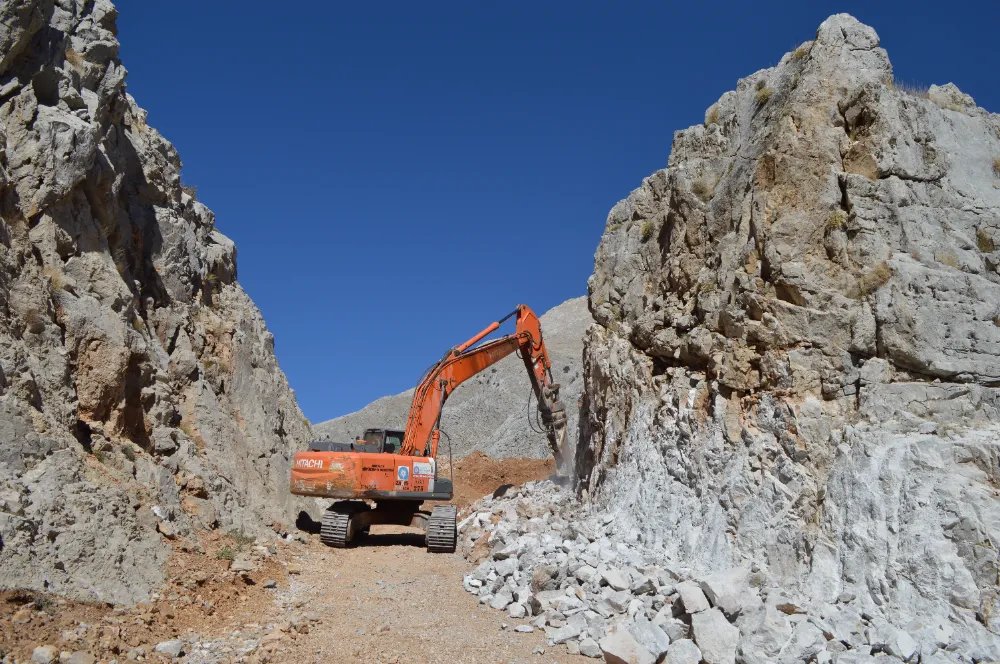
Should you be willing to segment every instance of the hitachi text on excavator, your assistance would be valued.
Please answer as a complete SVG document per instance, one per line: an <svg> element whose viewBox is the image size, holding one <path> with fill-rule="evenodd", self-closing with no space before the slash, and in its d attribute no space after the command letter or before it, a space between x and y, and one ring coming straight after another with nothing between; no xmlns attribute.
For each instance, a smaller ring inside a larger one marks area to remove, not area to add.
<svg viewBox="0 0 1000 664"><path fill-rule="evenodd" d="M423 508L424 501L449 501L453 495L453 478L439 477L437 460L442 409L448 397L462 383L515 351L524 362L536 400L540 418L557 464L557 472L565 475L563 448L567 423L565 409L559 399L559 386L554 380L538 317L524 304L459 346L452 348L423 375L415 390L405 430L367 429L362 437L348 443L320 441L311 443L309 450L295 453L291 474L291 492L298 495L338 499L324 513L320 535L324 544L344 548L376 523L418 527L425 532L428 552L453 552L456 545L456 508L452 505L438 505L429 511ZM511 318L515 318L515 332L480 344L482 340Z"/></svg>

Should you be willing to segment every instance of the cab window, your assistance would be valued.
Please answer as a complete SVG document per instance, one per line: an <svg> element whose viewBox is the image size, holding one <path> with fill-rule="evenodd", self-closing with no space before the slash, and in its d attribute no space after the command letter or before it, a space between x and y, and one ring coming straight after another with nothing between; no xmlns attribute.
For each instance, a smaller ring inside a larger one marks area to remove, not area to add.
<svg viewBox="0 0 1000 664"><path fill-rule="evenodd" d="M398 453L401 447L403 436L401 433L393 432L386 432L385 441L383 449L383 452L393 454Z"/></svg>

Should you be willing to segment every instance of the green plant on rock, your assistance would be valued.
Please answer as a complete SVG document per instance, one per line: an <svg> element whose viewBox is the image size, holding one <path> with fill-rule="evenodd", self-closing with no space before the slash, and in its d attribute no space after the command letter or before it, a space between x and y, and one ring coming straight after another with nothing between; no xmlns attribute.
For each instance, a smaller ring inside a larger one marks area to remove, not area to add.
<svg viewBox="0 0 1000 664"><path fill-rule="evenodd" d="M646 242L653 237L655 230L655 223L651 220L647 220L643 222L641 229L641 238L642 242Z"/></svg>
<svg viewBox="0 0 1000 664"><path fill-rule="evenodd" d="M216 553L216 558L222 560L226 560L231 561L235 559L236 555L234 551L229 547L225 547Z"/></svg>
<svg viewBox="0 0 1000 664"><path fill-rule="evenodd" d="M773 90L767 87L765 80L761 79L756 83L756 93L755 98L758 105L765 105L773 95Z"/></svg>
<svg viewBox="0 0 1000 664"><path fill-rule="evenodd" d="M840 230L844 228L848 219L847 213L843 210L835 210L830 215L827 220L826 228L828 232L833 231Z"/></svg>
<svg viewBox="0 0 1000 664"><path fill-rule="evenodd" d="M251 544L255 541L255 537L247 534L242 530L231 530L226 534L240 547Z"/></svg>

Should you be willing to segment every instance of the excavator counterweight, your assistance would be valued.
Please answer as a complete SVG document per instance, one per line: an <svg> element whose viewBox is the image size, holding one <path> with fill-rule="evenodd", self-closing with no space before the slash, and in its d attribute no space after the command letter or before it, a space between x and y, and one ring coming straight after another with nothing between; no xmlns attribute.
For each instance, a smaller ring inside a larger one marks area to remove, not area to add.
<svg viewBox="0 0 1000 664"><path fill-rule="evenodd" d="M559 474L565 474L563 450L566 428L566 413L559 399L559 385L553 381L550 363L537 316L525 304L520 306L461 345L452 348L422 377L415 390L405 430L370 429L353 442L343 443L320 441L311 444L309 450L295 453L291 474L291 493L299 495L339 499L324 514L320 539L331 546L348 546L359 533L366 532L371 525L390 524L419 527L426 532L428 551L439 552L454 551L457 534L455 526L456 511L454 505L439 505L429 512L421 508L424 501L450 501L453 495L452 479L439 477L437 459L442 408L449 395L463 382L516 351L524 362ZM510 317L515 317L516 332L477 345Z"/></svg>

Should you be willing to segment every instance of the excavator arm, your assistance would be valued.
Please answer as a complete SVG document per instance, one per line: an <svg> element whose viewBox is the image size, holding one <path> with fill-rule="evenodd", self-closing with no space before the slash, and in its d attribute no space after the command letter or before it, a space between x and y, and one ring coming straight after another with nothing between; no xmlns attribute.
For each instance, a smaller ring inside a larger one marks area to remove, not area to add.
<svg viewBox="0 0 1000 664"><path fill-rule="evenodd" d="M499 321L493 323L471 339L451 350L425 374L416 388L408 418L404 440L399 453L405 455L421 455L436 456L440 433L440 421L443 405L455 388L465 381L517 350L526 367L550 447L556 460L557 472L564 474L562 449L566 431L566 411L559 399L559 386L552 378L551 365L543 339L538 318L530 308L522 304L510 314ZM499 328L501 323L516 315L516 328L515 333L475 346L478 342Z"/></svg>

